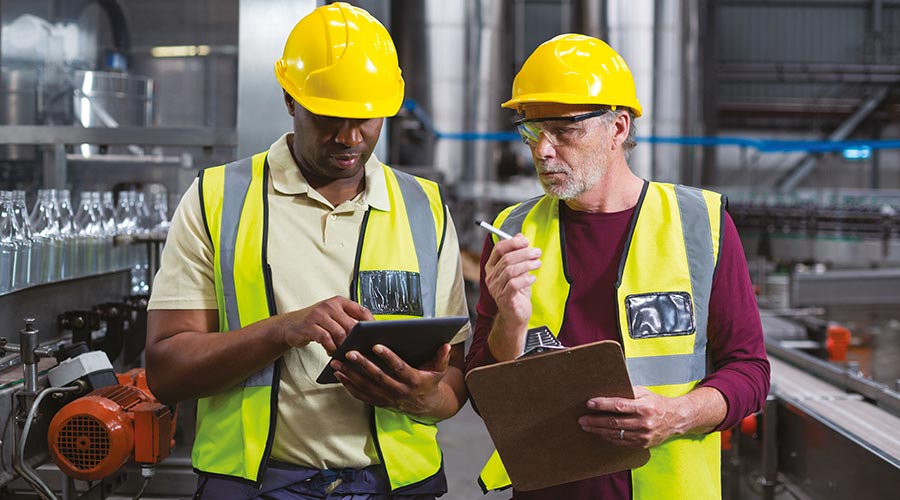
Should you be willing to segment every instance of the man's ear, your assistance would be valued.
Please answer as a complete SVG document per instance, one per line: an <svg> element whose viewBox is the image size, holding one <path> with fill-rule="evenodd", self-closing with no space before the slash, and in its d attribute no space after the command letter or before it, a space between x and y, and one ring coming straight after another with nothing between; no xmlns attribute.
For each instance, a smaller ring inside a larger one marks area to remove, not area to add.
<svg viewBox="0 0 900 500"><path fill-rule="evenodd" d="M283 95L284 101L288 111L289 115L294 116L294 100L292 96L288 92L283 90Z"/></svg>
<svg viewBox="0 0 900 500"><path fill-rule="evenodd" d="M627 138L631 127L631 117L628 112L618 113L615 121L613 122L614 140L615 149L620 148Z"/></svg>

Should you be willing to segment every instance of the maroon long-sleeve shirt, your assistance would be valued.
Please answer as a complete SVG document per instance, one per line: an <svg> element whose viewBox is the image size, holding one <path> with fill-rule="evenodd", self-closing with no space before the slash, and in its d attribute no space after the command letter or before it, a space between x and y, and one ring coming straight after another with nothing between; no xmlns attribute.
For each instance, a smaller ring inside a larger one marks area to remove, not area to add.
<svg viewBox="0 0 900 500"><path fill-rule="evenodd" d="M732 428L744 417L760 409L769 391L769 364L766 357L760 318L743 251L735 225L726 212L724 219L722 242L710 300L707 349L714 369L699 385L717 388L727 401L727 415L717 430ZM559 340L567 347L603 340L621 341L615 305L616 296L615 283L634 208L615 213L590 213L574 211L561 204L561 215L565 229L565 249L572 283ZM630 471L624 471L534 491L513 491L514 500L567 500L631 499ZM476 308L477 316L472 344L466 358L466 370L496 362L489 350L486 341L498 309L484 282L484 267L494 245L489 236L485 242L481 260L481 295Z"/></svg>

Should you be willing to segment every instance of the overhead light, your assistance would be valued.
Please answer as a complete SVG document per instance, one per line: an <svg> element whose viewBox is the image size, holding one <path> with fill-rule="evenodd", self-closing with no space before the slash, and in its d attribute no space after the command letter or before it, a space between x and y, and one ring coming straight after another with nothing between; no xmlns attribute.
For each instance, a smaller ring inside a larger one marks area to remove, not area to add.
<svg viewBox="0 0 900 500"><path fill-rule="evenodd" d="M192 57L205 56L209 55L211 51L210 46L206 45L181 45L179 46L159 46L151 48L150 52L153 57L161 58L182 57Z"/></svg>
<svg viewBox="0 0 900 500"><path fill-rule="evenodd" d="M848 160L864 160L870 158L873 149L869 146L862 146L852 147L844 149L842 152L843 157Z"/></svg>

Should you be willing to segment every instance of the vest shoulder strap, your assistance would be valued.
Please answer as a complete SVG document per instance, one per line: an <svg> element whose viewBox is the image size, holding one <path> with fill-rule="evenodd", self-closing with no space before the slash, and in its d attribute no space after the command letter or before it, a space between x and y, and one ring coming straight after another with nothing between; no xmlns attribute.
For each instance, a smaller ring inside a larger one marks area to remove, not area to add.
<svg viewBox="0 0 900 500"><path fill-rule="evenodd" d="M514 235L522 231L523 224L528 214L535 206L538 202L545 198L545 196L538 196L507 208L498 215L496 221L499 225L499 228L508 234ZM497 237L494 235L494 242L497 243Z"/></svg>

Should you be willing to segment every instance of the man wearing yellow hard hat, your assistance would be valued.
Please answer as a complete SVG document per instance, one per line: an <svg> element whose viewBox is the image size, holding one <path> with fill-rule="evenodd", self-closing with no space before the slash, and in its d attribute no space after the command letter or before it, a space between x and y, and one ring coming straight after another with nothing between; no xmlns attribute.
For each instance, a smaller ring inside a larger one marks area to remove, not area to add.
<svg viewBox="0 0 900 500"><path fill-rule="evenodd" d="M487 238L482 257L482 282L474 339L467 357L467 369L512 359L522 353L528 329L547 326L566 347L613 339L621 344L636 398L595 398L584 402L584 414L577 420L583 432L623 447L648 448L652 458L641 468L556 485L533 491L512 490L514 500L591 499L721 498L719 433L761 408L769 389L769 371L758 313L739 237L720 194L691 187L653 182L636 177L627 162L634 143L634 122L642 113L631 72L622 57L600 39L569 33L546 41L531 54L514 80L511 99L502 105L523 113L517 128L531 152L545 195L506 208L493 223L514 238ZM478 479L487 492L512 485L500 456L494 453Z"/></svg>
<svg viewBox="0 0 900 500"><path fill-rule="evenodd" d="M331 362L340 384L321 385L315 381L353 325L364 320L467 315L456 232L436 184L384 166L372 153L386 117L396 114L402 102L404 86L393 41L385 28L365 10L337 2L316 9L296 24L274 69L294 126L266 151L226 165L205 169L186 193L173 219L149 306L147 356L148 381L155 395L169 403L198 398L197 427L191 463L200 476L196 499L435 498L447 490L435 423L455 414L467 398L462 376L463 344L471 329L466 325L423 366L409 366L389 349L376 349L383 367L351 351L345 363Z"/></svg>

